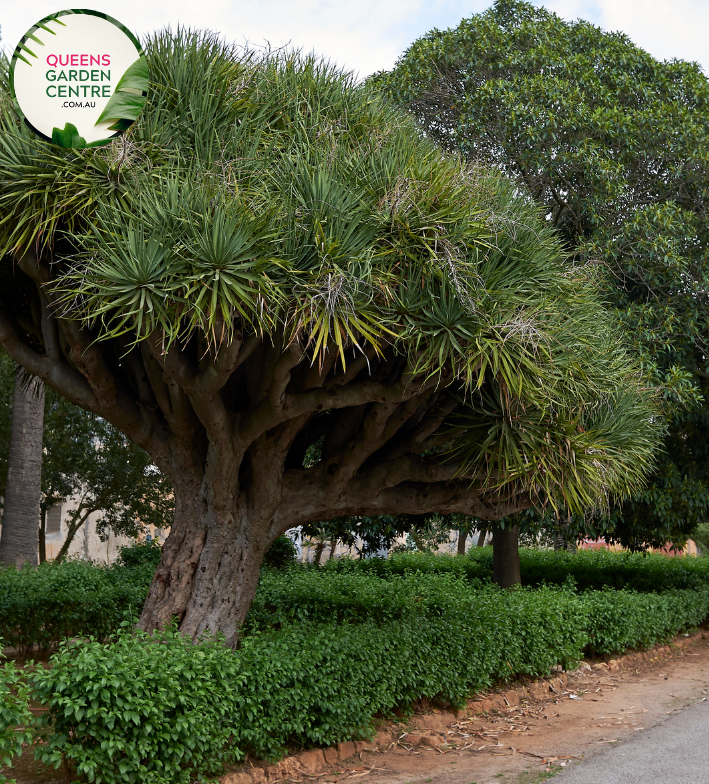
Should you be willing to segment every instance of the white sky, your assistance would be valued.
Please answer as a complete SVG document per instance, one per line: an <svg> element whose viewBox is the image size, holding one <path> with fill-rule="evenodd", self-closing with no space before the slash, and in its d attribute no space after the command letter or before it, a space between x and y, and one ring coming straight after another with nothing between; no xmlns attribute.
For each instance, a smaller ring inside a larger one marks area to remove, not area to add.
<svg viewBox="0 0 709 784"><path fill-rule="evenodd" d="M489 7L493 0L357 0L348 3L341 0L155 0L90 0L76 5L103 11L115 16L138 36L169 24L211 28L230 40L278 46L288 43L309 51L313 50L362 76L393 65L398 55L415 39L435 26L441 29L456 25L461 19ZM609 30L622 30L636 43L661 59L673 57L699 61L709 74L709 0L535 0L536 5L543 5L568 19L584 18ZM0 0L0 45L11 51L24 33L42 17L66 7L52 0Z"/></svg>

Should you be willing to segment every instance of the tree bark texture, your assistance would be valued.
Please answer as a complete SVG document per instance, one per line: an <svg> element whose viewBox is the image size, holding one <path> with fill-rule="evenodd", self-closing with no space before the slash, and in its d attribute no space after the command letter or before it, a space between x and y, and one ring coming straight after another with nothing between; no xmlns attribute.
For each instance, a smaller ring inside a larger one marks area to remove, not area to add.
<svg viewBox="0 0 709 784"><path fill-rule="evenodd" d="M501 587L508 588L521 583L520 561L518 548L519 526L515 525L495 526L493 536L493 579Z"/></svg>
<svg viewBox="0 0 709 784"><path fill-rule="evenodd" d="M25 562L35 566L39 564L39 535L45 388L44 383L37 378L28 383L19 373L16 378L14 388L8 472L0 541L0 562L21 567Z"/></svg>
<svg viewBox="0 0 709 784"><path fill-rule="evenodd" d="M41 503L40 514L39 537L38 545L39 559L39 564L46 562L46 510Z"/></svg>
<svg viewBox="0 0 709 784"><path fill-rule="evenodd" d="M458 555L464 555L466 551L467 533L466 529L460 529L458 533L457 550Z"/></svg>
<svg viewBox="0 0 709 784"><path fill-rule="evenodd" d="M439 447L449 442L451 417L467 406L460 382L448 368L434 378L416 372L416 357L407 359L393 346L383 346L381 352L347 350L346 366L335 343L314 359L305 345L281 331L264 337L239 326L232 339L217 348L197 334L166 349L165 336L157 333L135 343L130 336L101 341L95 332L61 316L52 303L51 281L57 266L28 253L0 288L0 341L12 358L73 402L105 418L145 450L174 485L176 514L139 623L144 630L162 627L176 617L182 632L194 638L205 632L222 632L233 646L258 583L261 560L273 541L291 527L348 515L460 513L494 521L531 505L526 491L500 493L463 465L441 456ZM16 317L12 304L22 296L33 303L34 322Z"/></svg>

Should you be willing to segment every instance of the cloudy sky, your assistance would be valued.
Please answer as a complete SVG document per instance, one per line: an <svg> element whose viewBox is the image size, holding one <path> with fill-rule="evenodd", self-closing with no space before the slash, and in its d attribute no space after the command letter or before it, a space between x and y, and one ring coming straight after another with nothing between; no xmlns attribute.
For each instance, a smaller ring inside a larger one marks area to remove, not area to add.
<svg viewBox="0 0 709 784"><path fill-rule="evenodd" d="M279 46L287 43L320 53L362 76L391 66L408 44L433 27L441 29L456 25L460 19L490 7L491 0L281 0L122 0L88 0L83 6L113 14L139 36L168 24L211 28L231 40ZM661 59L673 57L699 61L709 74L709 0L537 0L536 4L543 5L568 19L584 18L609 30L620 30L628 34L633 41ZM41 18L66 6L55 0L27 0L16 2L4 1L0 7L0 33L3 46L11 50L26 31Z"/></svg>

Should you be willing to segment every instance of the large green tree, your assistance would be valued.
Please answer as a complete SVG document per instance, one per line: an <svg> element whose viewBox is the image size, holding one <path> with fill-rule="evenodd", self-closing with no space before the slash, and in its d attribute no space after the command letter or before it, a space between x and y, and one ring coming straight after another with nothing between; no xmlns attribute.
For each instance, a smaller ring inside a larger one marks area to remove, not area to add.
<svg viewBox="0 0 709 784"><path fill-rule="evenodd" d="M374 79L391 101L410 110L430 138L447 150L461 152L469 161L502 169L539 203L567 251L569 269L592 268L640 357L644 377L661 395L667 431L662 456L649 486L613 509L610 515L578 517L565 514L564 519L578 534L588 530L635 547L685 539L709 511L709 362L709 264L709 82L698 64L680 61L659 62L619 33L608 33L585 21L567 22L542 8L516 0L498 0L490 10L464 20L455 29L431 31L408 48L393 70Z"/></svg>
<svg viewBox="0 0 709 784"><path fill-rule="evenodd" d="M494 520L542 500L582 508L639 487L658 443L654 404L585 271L565 269L559 246L532 203L505 180L442 154L405 116L385 106L373 92L318 61L286 52L260 59L203 34L163 33L147 42L151 89L141 120L107 148L65 150L33 137L4 99L0 125L0 342L14 359L77 404L103 417L147 451L175 487L175 517L139 623L151 629L177 617L185 635L222 631L233 645L257 585L262 557L277 536L295 525L347 515L463 513ZM319 443L317 462L305 462Z"/></svg>

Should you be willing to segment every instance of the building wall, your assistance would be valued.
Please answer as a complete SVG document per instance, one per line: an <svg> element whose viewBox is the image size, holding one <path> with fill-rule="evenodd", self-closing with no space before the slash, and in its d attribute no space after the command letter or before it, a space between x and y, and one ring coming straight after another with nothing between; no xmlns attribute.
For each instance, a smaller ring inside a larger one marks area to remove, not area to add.
<svg viewBox="0 0 709 784"><path fill-rule="evenodd" d="M102 541L95 529L100 518L100 513L92 513L84 524L77 532L69 548L67 556L106 563L113 563L120 554L120 547L134 543L134 539L123 536L117 536L107 530L106 540ZM59 552L67 536L68 513L77 506L71 499L66 503L55 506L47 514L47 532L45 536L46 554L47 560L54 560Z"/></svg>

